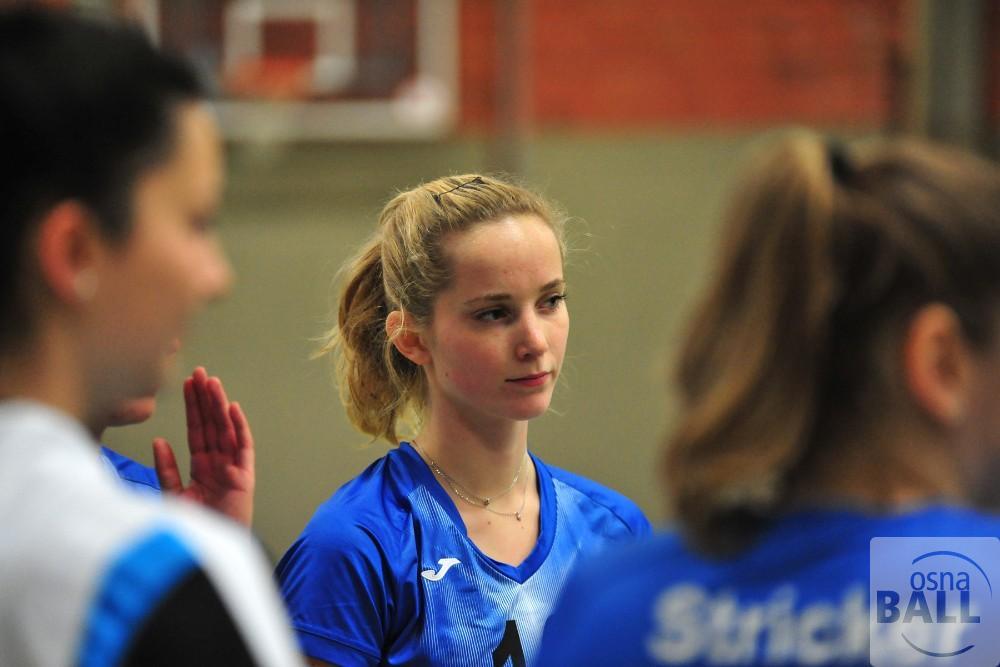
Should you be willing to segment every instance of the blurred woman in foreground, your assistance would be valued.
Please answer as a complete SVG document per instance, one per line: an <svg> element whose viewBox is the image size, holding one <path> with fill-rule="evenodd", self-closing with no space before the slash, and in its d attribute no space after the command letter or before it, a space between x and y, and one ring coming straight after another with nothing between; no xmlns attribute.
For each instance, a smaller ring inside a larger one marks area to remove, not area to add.
<svg viewBox="0 0 1000 667"><path fill-rule="evenodd" d="M942 148L900 141L852 151L803 132L780 140L750 167L731 205L714 279L692 319L677 371L681 408L678 425L667 441L664 473L678 529L584 569L568 588L547 629L540 663L550 665L883 664L990 648L991 637L968 638L983 625L934 625L939 609L922 607L910 598L882 598L869 656L869 550L874 581L877 568L915 569L908 557L891 560L872 538L898 536L959 538L1000 535L1000 521L982 511L996 485L1000 448L1000 174L994 164ZM983 652L981 664L995 664L999 658ZM958 592L949 611L958 617ZM893 622L905 613L908 626Z"/></svg>
<svg viewBox="0 0 1000 667"><path fill-rule="evenodd" d="M154 395L163 380L173 349L193 315L228 289L232 274L210 225L222 188L222 153L216 124L195 74L185 63L156 51L138 30L81 20L65 13L20 9L0 14L0 354L0 665L298 665L283 611L249 531L170 498L159 502L128 492L106 468L87 425L98 424L130 398Z"/></svg>

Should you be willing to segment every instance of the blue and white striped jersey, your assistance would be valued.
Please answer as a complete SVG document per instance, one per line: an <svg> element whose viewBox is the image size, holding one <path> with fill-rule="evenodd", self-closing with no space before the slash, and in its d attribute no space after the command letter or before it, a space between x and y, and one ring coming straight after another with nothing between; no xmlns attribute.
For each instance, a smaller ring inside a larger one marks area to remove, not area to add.
<svg viewBox="0 0 1000 667"><path fill-rule="evenodd" d="M483 554L468 537L457 508L413 447L404 442L347 484L319 508L309 524L278 565L277 576L305 654L344 667L359 665L443 665L523 667L530 664L538 649L544 624L571 568L580 557L648 533L649 524L636 505L619 494L587 480L552 467L533 456L541 502L540 535L534 550L518 568L498 562Z"/></svg>

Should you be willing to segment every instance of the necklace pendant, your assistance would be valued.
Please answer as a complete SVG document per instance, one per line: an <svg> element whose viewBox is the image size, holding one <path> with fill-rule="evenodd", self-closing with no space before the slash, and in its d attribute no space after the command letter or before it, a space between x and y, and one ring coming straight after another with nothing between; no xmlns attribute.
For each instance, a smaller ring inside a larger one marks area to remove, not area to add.
<svg viewBox="0 0 1000 667"><path fill-rule="evenodd" d="M488 507L490 505L491 499L489 498L484 498L483 501L483 505L484 507Z"/></svg>
<svg viewBox="0 0 1000 667"><path fill-rule="evenodd" d="M516 512L515 513L515 517L518 522L522 521L522 519L520 511Z"/></svg>

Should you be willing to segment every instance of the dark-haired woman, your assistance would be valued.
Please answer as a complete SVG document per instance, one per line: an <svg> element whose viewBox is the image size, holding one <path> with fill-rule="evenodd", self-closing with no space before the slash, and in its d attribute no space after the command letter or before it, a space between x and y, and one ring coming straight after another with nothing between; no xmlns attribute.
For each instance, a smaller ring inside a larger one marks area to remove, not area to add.
<svg viewBox="0 0 1000 667"><path fill-rule="evenodd" d="M98 445L85 425L97 424L131 397L153 395L164 378L170 350L194 314L228 289L232 274L209 223L217 206L223 171L217 126L193 71L185 63L157 52L139 31L80 19L68 14L22 8L0 13L0 351L0 664L21 666L292 665L300 663L263 559L247 531L171 498L158 502L127 492L101 462Z"/></svg>

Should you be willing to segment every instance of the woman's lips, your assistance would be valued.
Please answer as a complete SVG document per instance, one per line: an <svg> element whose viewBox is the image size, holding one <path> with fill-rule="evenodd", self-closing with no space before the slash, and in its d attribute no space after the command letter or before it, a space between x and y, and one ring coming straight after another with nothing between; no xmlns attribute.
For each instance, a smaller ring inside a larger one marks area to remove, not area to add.
<svg viewBox="0 0 1000 667"><path fill-rule="evenodd" d="M547 380L550 374L549 372L542 372L508 380L508 382L527 387L535 387L544 384Z"/></svg>

